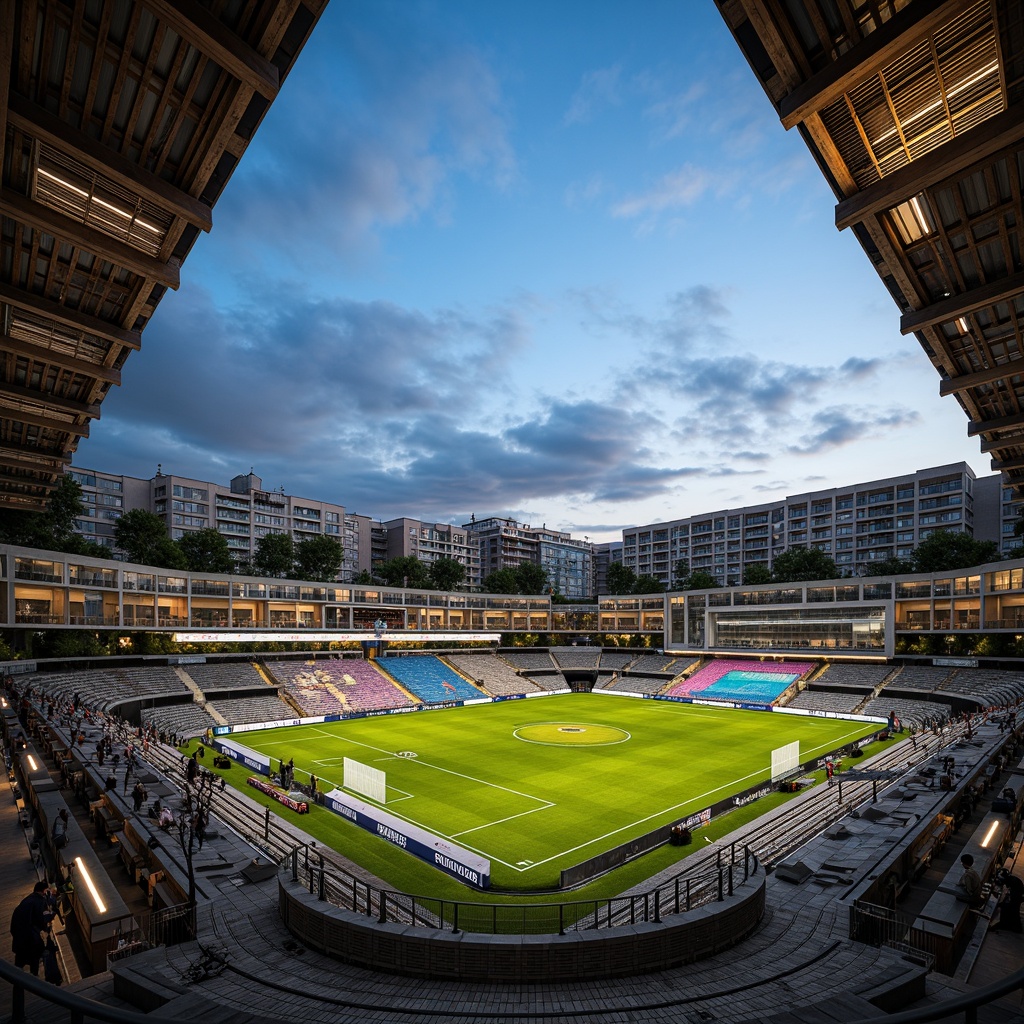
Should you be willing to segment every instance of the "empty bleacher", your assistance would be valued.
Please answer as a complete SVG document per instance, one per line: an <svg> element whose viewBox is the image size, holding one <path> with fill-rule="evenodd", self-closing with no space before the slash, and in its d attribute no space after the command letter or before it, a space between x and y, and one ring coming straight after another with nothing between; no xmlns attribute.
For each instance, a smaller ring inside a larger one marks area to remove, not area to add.
<svg viewBox="0 0 1024 1024"><path fill-rule="evenodd" d="M1024 698L1024 672L1011 670L959 669L942 684L941 691L976 699L986 706L1002 706L1015 703Z"/></svg>
<svg viewBox="0 0 1024 1024"><path fill-rule="evenodd" d="M824 685L850 688L866 694L874 691L894 670L891 665L830 664L823 673L813 680L812 686Z"/></svg>
<svg viewBox="0 0 1024 1024"><path fill-rule="evenodd" d="M296 718L295 710L275 694L267 694L254 697L227 699L208 702L208 707L214 709L230 725L251 724Z"/></svg>
<svg viewBox="0 0 1024 1024"><path fill-rule="evenodd" d="M612 676L605 682L600 682L594 689L599 689L656 694L661 692L669 683L664 676L649 676L639 673L631 673L618 677Z"/></svg>
<svg viewBox="0 0 1024 1024"><path fill-rule="evenodd" d="M267 681L252 663L243 662L241 663L209 663L183 666L183 669L204 693L229 690L249 689L256 686L267 686Z"/></svg>
<svg viewBox="0 0 1024 1024"><path fill-rule="evenodd" d="M945 722L950 718L950 709L948 705L923 699L913 699L889 697L883 695L870 700L859 710L862 714L886 718L894 711L903 725L918 729Z"/></svg>
<svg viewBox="0 0 1024 1024"><path fill-rule="evenodd" d="M634 661L637 656L635 652L627 651L611 651L605 650L601 652L600 666L601 670L620 671L628 667Z"/></svg>
<svg viewBox="0 0 1024 1024"><path fill-rule="evenodd" d="M591 647L557 647L550 649L550 655L559 669L580 670L597 670L601 656L601 648Z"/></svg>
<svg viewBox="0 0 1024 1024"><path fill-rule="evenodd" d="M933 692L941 688L953 671L951 668L919 665L907 665L886 680L885 688L897 690L915 690L925 692Z"/></svg>
<svg viewBox="0 0 1024 1024"><path fill-rule="evenodd" d="M202 734L219 723L198 703L185 702L178 704L166 705L161 707L144 709L141 721L153 724L160 731L173 736L188 738Z"/></svg>
<svg viewBox="0 0 1024 1024"><path fill-rule="evenodd" d="M434 655L422 655L403 657L385 655L377 659L377 664L394 678L407 690L413 693L425 703L438 703L455 700L465 700L484 697L482 692Z"/></svg>
<svg viewBox="0 0 1024 1024"><path fill-rule="evenodd" d="M855 712L858 706L864 699L864 693L845 691L839 692L826 690L808 689L801 692L787 702L785 706L815 711L832 712L838 714L847 714Z"/></svg>
<svg viewBox="0 0 1024 1024"><path fill-rule="evenodd" d="M147 667L112 667L108 669L34 674L32 678L33 687L52 696L69 699L77 692L86 706L96 710L109 711L121 704L142 698L192 694L170 666Z"/></svg>
<svg viewBox="0 0 1024 1024"><path fill-rule="evenodd" d="M518 674L505 662L489 653L477 654L452 654L446 658L459 671L475 681L489 693L496 696L513 695L528 692L536 692L542 688L527 678Z"/></svg>
<svg viewBox="0 0 1024 1024"><path fill-rule="evenodd" d="M556 667L549 654L545 651L517 650L501 650L498 655L515 669L522 672L555 671Z"/></svg>

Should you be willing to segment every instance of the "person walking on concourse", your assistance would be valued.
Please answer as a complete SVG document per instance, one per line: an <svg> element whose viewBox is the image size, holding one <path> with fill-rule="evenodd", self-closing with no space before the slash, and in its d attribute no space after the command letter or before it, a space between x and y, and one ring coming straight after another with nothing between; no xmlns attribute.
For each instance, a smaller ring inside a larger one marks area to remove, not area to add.
<svg viewBox="0 0 1024 1024"><path fill-rule="evenodd" d="M15 957L15 966L20 969L27 966L32 974L38 976L40 962L45 948L45 944L41 933L48 929L53 914L49 911L45 894L48 888L47 882L41 880L35 884L32 892L23 899L15 909L12 915L10 927L12 938L12 951Z"/></svg>

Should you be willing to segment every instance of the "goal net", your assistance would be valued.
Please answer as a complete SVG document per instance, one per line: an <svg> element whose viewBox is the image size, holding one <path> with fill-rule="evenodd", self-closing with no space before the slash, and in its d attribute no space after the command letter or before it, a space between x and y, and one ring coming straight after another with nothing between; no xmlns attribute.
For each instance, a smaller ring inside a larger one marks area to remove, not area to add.
<svg viewBox="0 0 1024 1024"><path fill-rule="evenodd" d="M771 755L771 778L773 782L783 778L797 769L800 764L800 745L798 740L786 745L772 750Z"/></svg>
<svg viewBox="0 0 1024 1024"><path fill-rule="evenodd" d="M343 788L360 794L380 804L386 804L386 775L384 771L349 758L345 756L343 768Z"/></svg>

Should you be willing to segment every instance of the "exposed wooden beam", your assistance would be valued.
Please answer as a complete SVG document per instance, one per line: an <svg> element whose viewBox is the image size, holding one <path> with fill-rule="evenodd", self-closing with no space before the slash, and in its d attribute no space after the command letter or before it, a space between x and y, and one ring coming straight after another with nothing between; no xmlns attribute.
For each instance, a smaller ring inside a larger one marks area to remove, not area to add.
<svg viewBox="0 0 1024 1024"><path fill-rule="evenodd" d="M1024 104L1019 104L990 118L979 125L879 180L839 203L835 211L836 227L842 230L872 215L896 206L921 192L927 187L932 187L1024 139Z"/></svg>
<svg viewBox="0 0 1024 1024"><path fill-rule="evenodd" d="M21 291L6 284L0 282L0 300L18 308L31 312L94 336L134 350L141 349L141 331L127 330L117 325L61 305L44 297Z"/></svg>
<svg viewBox="0 0 1024 1024"><path fill-rule="evenodd" d="M3 337L0 341L5 352L21 355L33 360L60 367L82 375L116 385L121 383L121 371L86 360L74 357L49 348L9 337Z"/></svg>
<svg viewBox="0 0 1024 1024"><path fill-rule="evenodd" d="M983 439L980 443L980 451L982 454L1006 448L1012 446L1019 446L1024 444L1024 438L1020 435L1024 434L1024 420L1019 424L1019 430L1008 435L1004 434L997 438L991 439Z"/></svg>
<svg viewBox="0 0 1024 1024"><path fill-rule="evenodd" d="M0 481L18 484L27 488L32 488L45 492L52 488L52 483L50 483L57 474L53 473L39 474L45 479L39 479L15 473L0 471Z"/></svg>
<svg viewBox="0 0 1024 1024"><path fill-rule="evenodd" d="M1024 423L1024 412L1012 415L986 420L970 420L968 426L968 436L975 436L997 430L1015 427L1019 424Z"/></svg>
<svg viewBox="0 0 1024 1024"><path fill-rule="evenodd" d="M2 396L0 396L0 419L39 427L43 429L58 433L64 433L75 437L88 438L90 433L88 422L79 422L75 420L66 420L29 412L21 409L12 409L3 405Z"/></svg>
<svg viewBox="0 0 1024 1024"><path fill-rule="evenodd" d="M8 11L5 16L0 17L0 168L4 167L4 159L10 85L12 74L13 48L15 32L15 19L13 11Z"/></svg>
<svg viewBox="0 0 1024 1024"><path fill-rule="evenodd" d="M240 81L268 99L273 100L279 91L279 70L208 11L193 0L143 0L143 4L161 21Z"/></svg>
<svg viewBox="0 0 1024 1024"><path fill-rule="evenodd" d="M992 459L990 464L993 471L1004 471L1020 469L1024 468L1024 457L1016 457L1016 458L1004 460L996 459Z"/></svg>
<svg viewBox="0 0 1024 1024"><path fill-rule="evenodd" d="M921 329L957 319L961 315L1010 298L1024 291L1024 273L1017 273L985 284L969 291L955 294L924 307L905 314L901 317L900 325L901 333L905 335Z"/></svg>
<svg viewBox="0 0 1024 1024"><path fill-rule="evenodd" d="M940 397L947 397L974 387L992 383L998 380L1024 375L1024 360L1017 360L1012 362L991 367L971 373L940 381Z"/></svg>
<svg viewBox="0 0 1024 1024"><path fill-rule="evenodd" d="M12 448L0 445L0 459L9 464L24 464L28 466L41 465L58 469L71 462L71 456L56 449L34 448Z"/></svg>
<svg viewBox="0 0 1024 1024"><path fill-rule="evenodd" d="M39 405L72 415L99 418L100 412L100 403L89 404L6 382L0 382L0 400L4 397Z"/></svg>
<svg viewBox="0 0 1024 1024"><path fill-rule="evenodd" d="M820 110L853 89L858 83L875 74L963 9L963 0L918 0L909 4L822 70L792 90L779 104L780 119L786 129L793 127L812 113Z"/></svg>
<svg viewBox="0 0 1024 1024"><path fill-rule="evenodd" d="M86 225L7 189L0 192L0 212L54 236L58 239L76 244L89 253L100 257L145 279L154 280L176 290L179 285L179 267L153 259L136 249Z"/></svg>
<svg viewBox="0 0 1024 1024"><path fill-rule="evenodd" d="M10 97L8 118L10 123L30 136L38 139L120 184L129 191L138 193L156 205L208 232L212 226L212 212L210 207L118 153L102 145L89 136L22 96L15 94Z"/></svg>
<svg viewBox="0 0 1024 1024"><path fill-rule="evenodd" d="M36 512L45 512L49 506L43 498L35 498L5 490L0 486L0 507L12 510Z"/></svg>

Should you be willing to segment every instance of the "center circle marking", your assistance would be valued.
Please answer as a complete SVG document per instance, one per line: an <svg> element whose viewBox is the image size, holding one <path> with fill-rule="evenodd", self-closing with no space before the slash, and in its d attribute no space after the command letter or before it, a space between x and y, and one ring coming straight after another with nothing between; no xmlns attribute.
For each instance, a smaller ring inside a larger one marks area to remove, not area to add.
<svg viewBox="0 0 1024 1024"><path fill-rule="evenodd" d="M596 746L611 745L628 741L631 737L630 733L618 727L587 723L543 722L524 725L514 729L513 735L518 739L528 742L544 745L567 746Z"/></svg>

